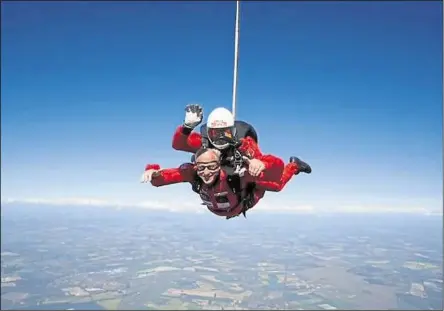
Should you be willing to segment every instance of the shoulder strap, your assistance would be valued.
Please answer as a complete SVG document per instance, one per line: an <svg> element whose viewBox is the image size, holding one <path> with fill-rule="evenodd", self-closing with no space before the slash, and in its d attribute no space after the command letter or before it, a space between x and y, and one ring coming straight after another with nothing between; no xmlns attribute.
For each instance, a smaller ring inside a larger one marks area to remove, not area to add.
<svg viewBox="0 0 444 311"><path fill-rule="evenodd" d="M251 208L251 207L253 196L254 191L256 187L256 183L248 183L245 189L241 189L241 177L237 174L233 174L235 175L228 175L227 180L228 184L231 189L237 196L239 204L243 204L243 208L242 213L245 218L246 216L246 211Z"/></svg>
<svg viewBox="0 0 444 311"><path fill-rule="evenodd" d="M241 179L239 175L237 174L228 174L227 179L227 181L228 185L233 193L237 196L239 204L241 202L242 202L243 198L242 193L243 190L241 186ZM192 190L196 193L200 194L200 192L202 185L202 181L196 174L194 179L192 183L191 182L192 188Z"/></svg>
<svg viewBox="0 0 444 311"><path fill-rule="evenodd" d="M232 175L228 175L227 180L227 182L232 191L237 195L241 194L242 190L241 185L241 179L239 175L238 174L234 174Z"/></svg>
<svg viewBox="0 0 444 311"><path fill-rule="evenodd" d="M202 185L202 181L198 176L196 173L193 181L192 183L191 181L192 189L193 191L199 194L200 194L200 192Z"/></svg>
<svg viewBox="0 0 444 311"><path fill-rule="evenodd" d="M202 143L202 147L207 148L211 147L211 145L208 138L207 133L207 126L205 122L200 128L201 139Z"/></svg>
<svg viewBox="0 0 444 311"><path fill-rule="evenodd" d="M241 179L239 175L237 174L231 174L227 176L227 182L233 193L237 196L238 202L240 205L243 199L242 192L243 190L241 186Z"/></svg>

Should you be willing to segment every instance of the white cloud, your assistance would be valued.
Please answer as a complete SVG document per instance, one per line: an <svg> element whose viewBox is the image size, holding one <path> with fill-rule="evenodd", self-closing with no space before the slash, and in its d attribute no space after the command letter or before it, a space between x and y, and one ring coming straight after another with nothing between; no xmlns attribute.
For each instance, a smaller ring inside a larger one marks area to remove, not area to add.
<svg viewBox="0 0 444 311"><path fill-rule="evenodd" d="M104 208L108 207L121 209L124 208L129 208L133 207L145 209L160 210L167 210L173 212L194 212L201 213L204 209L201 205L190 203L182 203L163 201L154 201L130 202L113 201L104 199L90 198L30 198L18 199L12 198L2 199L1 201L2 205L15 204L40 205L63 206L91 206Z"/></svg>
<svg viewBox="0 0 444 311"><path fill-rule="evenodd" d="M94 198L30 198L18 199L8 198L1 201L2 205L11 204L23 204L34 205L41 204L56 206L86 206L120 208L118 209L134 207L143 209L162 210L167 210L173 212L183 212L202 213L206 212L206 207L200 204L200 201L193 196L187 203L182 200L156 200L137 202L125 202ZM393 207L385 204L376 206L367 204L355 204L329 207L322 204L316 204L310 205L296 202L292 203L286 202L279 202L279 200L264 200L257 205L254 209L255 212L303 213L317 214L340 213L403 213L429 215L442 215L444 211L436 209L429 209L422 207L409 206L403 207Z"/></svg>
<svg viewBox="0 0 444 311"><path fill-rule="evenodd" d="M317 212L316 208L312 205L302 204L290 204L286 203L282 204L277 202L273 204L265 201L259 203L255 209L258 211L276 212L291 213L308 213L312 214Z"/></svg>
<svg viewBox="0 0 444 311"><path fill-rule="evenodd" d="M9 198L4 200L2 199L1 203L4 204L20 203L25 204L35 204L58 205L78 205L99 206L104 206L115 205L105 200L90 198L57 198L53 199L37 198L33 198L17 199Z"/></svg>

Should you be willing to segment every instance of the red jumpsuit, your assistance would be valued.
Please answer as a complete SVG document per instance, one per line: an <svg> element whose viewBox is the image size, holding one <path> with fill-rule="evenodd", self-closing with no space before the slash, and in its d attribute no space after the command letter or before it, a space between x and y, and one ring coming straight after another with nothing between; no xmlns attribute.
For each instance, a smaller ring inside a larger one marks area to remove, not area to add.
<svg viewBox="0 0 444 311"><path fill-rule="evenodd" d="M265 170L269 184L266 190L271 191L278 192L282 190L286 184L293 176L297 172L298 168L295 163L290 163L286 165L284 163L281 159L272 155L263 155L256 142L252 138L247 136L247 137L241 139L241 145L238 150L244 155L250 158L254 158L262 161L265 165ZM183 133L183 126L179 126L174 133L172 144L173 149L188 152L195 153L202 145L202 136L196 132L192 132L188 135Z"/></svg>
<svg viewBox="0 0 444 311"><path fill-rule="evenodd" d="M238 197L231 189L227 181L227 174L221 169L220 175L215 185L209 187L203 183L200 193L200 196L203 202L211 212L219 216L230 217L239 215L243 209L242 203L238 201ZM151 184L156 187L185 182L194 183L196 176L194 165L190 163L186 163L177 168L164 169L160 171L160 175L152 178ZM256 183L257 187L254 192L253 203L251 207L255 206L263 197L265 190L272 189L276 189L280 187L279 183L270 181L263 172L257 177L253 177L246 172L241 179L241 188L245 189L248 183ZM159 170L160 166L156 164L147 164L146 170L152 169Z"/></svg>

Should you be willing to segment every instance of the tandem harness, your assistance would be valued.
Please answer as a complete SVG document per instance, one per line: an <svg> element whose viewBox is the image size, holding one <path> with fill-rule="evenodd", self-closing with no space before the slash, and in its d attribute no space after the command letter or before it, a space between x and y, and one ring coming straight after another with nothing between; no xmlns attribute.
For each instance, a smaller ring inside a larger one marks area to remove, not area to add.
<svg viewBox="0 0 444 311"><path fill-rule="evenodd" d="M255 183L248 183L246 188L242 189L241 184L241 176L238 174L229 174L227 177L227 182L231 190L237 197L238 201L238 205L231 208L233 209L237 208L241 204L243 205L241 213L246 217L246 212L253 206L254 202L254 190L256 186ZM195 179L192 183L192 190L200 195L201 192L202 184L202 180L196 175ZM233 216L227 217L227 219L238 216L241 214Z"/></svg>
<svg viewBox="0 0 444 311"><path fill-rule="evenodd" d="M227 182L233 193L237 195L239 204L243 204L242 214L246 217L246 211L251 208L254 203L254 191L256 187L256 183L248 183L245 189L242 189L241 184L241 178L245 169L243 168L244 164L244 158L242 154L238 149L241 144L239 138L251 137L257 144L258 140L258 136L254 128L249 124L243 121L235 121L235 136L231 140L224 137L230 144L232 149L231 156L226 157L222 157L221 162L225 168L224 171L228 174ZM205 148L210 148L211 144L206 133L207 129L206 124L201 127L200 131L202 136L202 146ZM202 180L196 175L195 179L192 185L192 190L197 193L200 194L202 184ZM238 216L239 215L227 217L227 219ZM192 162L194 163L195 159L193 155ZM232 207L237 209L238 206Z"/></svg>

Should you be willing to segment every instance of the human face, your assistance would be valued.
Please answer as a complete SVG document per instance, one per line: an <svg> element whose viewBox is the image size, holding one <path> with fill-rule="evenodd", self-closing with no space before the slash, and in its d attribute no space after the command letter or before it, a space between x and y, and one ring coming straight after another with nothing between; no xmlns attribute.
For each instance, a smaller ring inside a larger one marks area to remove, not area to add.
<svg viewBox="0 0 444 311"><path fill-rule="evenodd" d="M202 154L197 158L195 159L196 163L196 167L197 173L204 183L208 185L213 183L216 179L220 172L220 160L216 153L210 149L206 152Z"/></svg>

